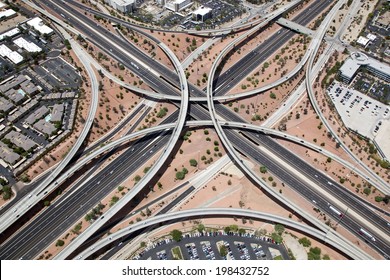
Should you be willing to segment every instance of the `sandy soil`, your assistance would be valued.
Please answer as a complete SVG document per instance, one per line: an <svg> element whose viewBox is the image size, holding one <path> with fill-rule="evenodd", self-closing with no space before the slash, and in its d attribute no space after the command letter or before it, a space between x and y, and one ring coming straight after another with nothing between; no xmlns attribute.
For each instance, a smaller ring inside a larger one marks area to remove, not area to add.
<svg viewBox="0 0 390 280"><path fill-rule="evenodd" d="M220 173L194 196L187 200L179 210L196 208L201 207L227 207L252 209L269 213L272 213L299 221L300 219L268 198L260 189L254 186L244 176L241 180L234 175L232 176ZM251 232L260 229L264 229L269 233L273 232L273 226L259 221L254 221L245 219L225 218L220 218L216 219L203 219L195 221L186 221L179 224L164 227L156 231L154 235L148 236L148 240L156 240L168 234L172 230L179 227L181 231L193 231L199 221L208 227L216 229L223 229L226 225L237 224L240 228L244 228ZM281 183L275 177L276 188L281 188L283 194L293 198L295 202L312 211L310 205L287 187L281 187ZM317 246L321 248L324 254L328 254L333 259L345 259L330 248L322 244L312 242ZM229 179L232 185L227 184ZM298 234L293 232L295 236Z"/></svg>
<svg viewBox="0 0 390 280"><path fill-rule="evenodd" d="M342 39L348 41L346 42L350 43L358 38L359 34L363 29L367 20L368 15L374 10L376 2L372 1L360 1L362 2L360 8L358 9L357 16L356 16L351 24L343 35Z"/></svg>

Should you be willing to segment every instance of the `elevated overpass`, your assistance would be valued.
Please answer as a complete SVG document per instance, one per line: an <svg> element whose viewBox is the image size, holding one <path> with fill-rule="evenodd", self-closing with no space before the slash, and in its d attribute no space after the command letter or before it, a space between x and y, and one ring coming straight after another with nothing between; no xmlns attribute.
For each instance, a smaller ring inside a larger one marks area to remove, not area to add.
<svg viewBox="0 0 390 280"><path fill-rule="evenodd" d="M198 209L185 210L177 212L174 212L153 217L122 229L112 234L96 243L79 254L75 259L85 259L106 246L125 237L130 234L145 228L165 222L186 220L201 217L205 218L218 216L227 217L232 217L237 216L281 224L285 225L285 226L305 233L313 237L326 243L339 250L353 259L364 259L362 260L372 259L372 257L365 252L358 248L352 243L346 240L341 239L330 230L324 232L304 224L296 222L290 219L281 217L276 215L252 210L228 208L200 208ZM67 247L54 258L58 260L65 259L73 252Z"/></svg>
<svg viewBox="0 0 390 280"><path fill-rule="evenodd" d="M307 35L313 38L316 32L306 27L284 18L279 18L276 22L280 25L289 29L296 32Z"/></svg>

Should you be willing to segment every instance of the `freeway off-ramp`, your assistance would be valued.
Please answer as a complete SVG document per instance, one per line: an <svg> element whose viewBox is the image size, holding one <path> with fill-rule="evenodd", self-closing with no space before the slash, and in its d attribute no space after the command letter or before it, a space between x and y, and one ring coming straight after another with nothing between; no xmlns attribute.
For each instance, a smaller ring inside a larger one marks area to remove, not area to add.
<svg viewBox="0 0 390 280"><path fill-rule="evenodd" d="M350 242L342 240L336 235L334 231L330 230L323 232L301 223L296 222L292 220L275 215L252 210L225 208L201 208L197 209L185 210L153 217L122 229L101 240L91 247L79 254L75 259L85 259L102 248L113 242L141 229L149 227L167 221L179 221L183 219L193 219L199 217L206 217L225 216L234 217L239 216L276 223L282 224L294 229L296 229L325 242L354 259L372 259L372 257L358 248ZM67 258L72 252L66 248L54 258L59 260Z"/></svg>
<svg viewBox="0 0 390 280"><path fill-rule="evenodd" d="M180 88L182 88L181 86Z"/></svg>

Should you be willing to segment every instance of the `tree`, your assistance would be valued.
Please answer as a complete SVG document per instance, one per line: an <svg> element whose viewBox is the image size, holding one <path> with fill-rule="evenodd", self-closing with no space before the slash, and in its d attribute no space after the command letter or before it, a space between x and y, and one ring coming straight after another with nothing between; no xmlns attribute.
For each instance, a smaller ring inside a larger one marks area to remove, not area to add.
<svg viewBox="0 0 390 280"><path fill-rule="evenodd" d="M200 233L204 231L205 230L205 226L204 225L200 223L199 225L198 223L197 229L199 233L200 231Z"/></svg>
<svg viewBox="0 0 390 280"><path fill-rule="evenodd" d="M282 243L283 241L283 240L282 236L278 234L275 232L271 234L271 238L278 244Z"/></svg>
<svg viewBox="0 0 390 280"><path fill-rule="evenodd" d="M142 178L138 175L137 174L134 178L135 183L136 182L139 182L141 179Z"/></svg>
<svg viewBox="0 0 390 280"><path fill-rule="evenodd" d="M275 232L279 234L280 235L284 232L285 228L284 226L280 224L276 224L274 227Z"/></svg>
<svg viewBox="0 0 390 280"><path fill-rule="evenodd" d="M236 225L230 225L230 227L231 231L236 232L238 231L238 226Z"/></svg>
<svg viewBox="0 0 390 280"><path fill-rule="evenodd" d="M7 200L11 198L12 196L12 191L10 186L3 186L2 190L1 191L2 195L4 200Z"/></svg>
<svg viewBox="0 0 390 280"><path fill-rule="evenodd" d="M364 194L368 195L367 196L371 194L371 189L367 187L368 188L366 188L363 190Z"/></svg>
<svg viewBox="0 0 390 280"><path fill-rule="evenodd" d="M265 166L261 166L260 168L260 172L264 174L265 173L267 172L267 167Z"/></svg>
<svg viewBox="0 0 390 280"><path fill-rule="evenodd" d="M180 230L176 230L176 229L172 231L171 232L172 239L176 241L177 242L179 242L182 238L182 232Z"/></svg>
<svg viewBox="0 0 390 280"><path fill-rule="evenodd" d="M315 248L310 248L308 255L308 259L311 260L320 260L321 258L321 249L317 247L313 247Z"/></svg>
<svg viewBox="0 0 390 280"><path fill-rule="evenodd" d="M196 160L194 159L190 159L189 163L190 161L190 166L196 167L198 164Z"/></svg>
<svg viewBox="0 0 390 280"><path fill-rule="evenodd" d="M185 178L185 174L181 171L178 171L176 174L176 179L181 180L183 180Z"/></svg>
<svg viewBox="0 0 390 280"><path fill-rule="evenodd" d="M221 245L219 249L219 252L222 257L225 257L226 256L228 252L226 247L225 245Z"/></svg>
<svg viewBox="0 0 390 280"><path fill-rule="evenodd" d="M272 99L276 99L276 95L275 94L271 92L270 95L271 100Z"/></svg>
<svg viewBox="0 0 390 280"><path fill-rule="evenodd" d="M57 241L55 246L60 247L64 245L66 243L62 240L57 240Z"/></svg>
<svg viewBox="0 0 390 280"><path fill-rule="evenodd" d="M309 247L311 246L311 242L308 238L304 237L298 240L300 244L301 244L305 247Z"/></svg>

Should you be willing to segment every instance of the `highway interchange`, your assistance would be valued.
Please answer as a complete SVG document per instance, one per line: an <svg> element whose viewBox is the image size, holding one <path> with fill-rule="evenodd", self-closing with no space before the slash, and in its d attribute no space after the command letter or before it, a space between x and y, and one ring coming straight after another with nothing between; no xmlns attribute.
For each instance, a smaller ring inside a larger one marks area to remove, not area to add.
<svg viewBox="0 0 390 280"><path fill-rule="evenodd" d="M70 226L101 200L108 193L127 178L136 168L164 147L169 135L165 130L163 134L147 136L134 143L120 156L95 176L85 182L81 181L74 187L75 191L70 194L66 194L52 206L48 208L36 219L10 239L0 250L1 259L33 258ZM278 174L281 179L296 190L309 201L316 200L318 207L331 215L328 202L292 174L280 167L277 163L257 149L258 144L264 145L273 152L324 188L330 189L339 199L344 198L344 203L350 207L360 211L372 222L376 224L388 233L385 221L377 216L373 211L369 210L354 198L354 194L346 194L342 187L335 182L329 185L329 178L309 165L275 142L268 136L258 133L245 131L246 136L252 139L257 145L255 145L241 136L242 135L230 129L225 131L230 142L242 153L248 155L259 164L266 165L274 174ZM107 32L101 27L91 23L94 29L122 47L118 48L87 31L86 27L72 20L73 26L89 35L88 40L108 51L109 54L137 74L155 90L167 94L178 94L178 75L156 61L151 59L127 42L117 40L116 36ZM217 95L223 95L269 56L278 49L294 35L292 31L283 30L279 33L275 34L232 67L226 72L221 74L219 79L214 81L214 86L218 89L212 94ZM241 118L219 103L215 103L215 110L217 114L227 120L238 122L244 122ZM199 120L208 120L210 116L205 107L190 103L189 114ZM340 222L347 228L354 232L361 227L354 219L346 215ZM132 56L136 56L138 60L143 62L148 68L143 68L141 64L136 67L132 64L132 60L122 52L121 48L131 49ZM388 243L379 239L374 247L384 248L384 253L389 253ZM302 24L306 24L312 20L306 13L300 17L293 20ZM189 91L195 96L201 96L206 94L190 84ZM326 1L316 1L313 9L323 10L327 5ZM69 7L66 12L70 12L86 22L87 18ZM162 76L171 83L156 79L150 69ZM173 114L163 122L170 123L177 119L177 114ZM120 163L131 158L137 161L131 160L132 164L125 166ZM74 205L81 205L76 212ZM95 188L96 184L103 187ZM44 235L51 238L42 238Z"/></svg>

